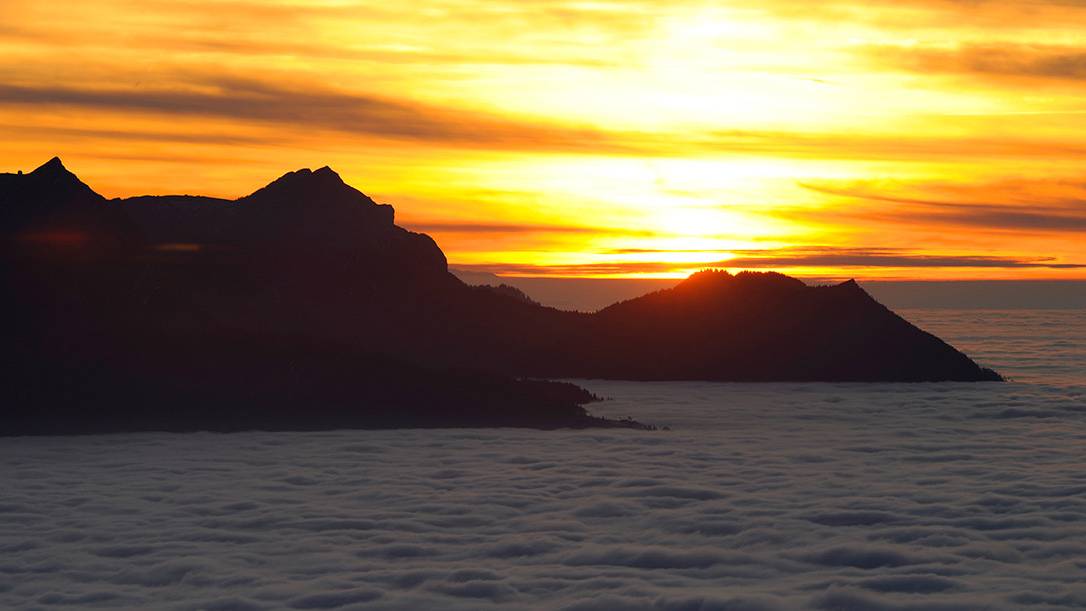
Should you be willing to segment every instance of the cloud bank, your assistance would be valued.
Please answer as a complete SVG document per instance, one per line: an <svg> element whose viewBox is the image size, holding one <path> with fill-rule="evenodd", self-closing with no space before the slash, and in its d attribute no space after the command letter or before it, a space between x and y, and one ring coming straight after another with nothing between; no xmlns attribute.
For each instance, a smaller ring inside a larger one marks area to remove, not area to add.
<svg viewBox="0 0 1086 611"><path fill-rule="evenodd" d="M593 407L598 413L670 425L671 432L478 430L160 435L7 439L1 444L0 605L7 608L324 609L570 609L701 610L878 609L898 611L1072 609L1086 605L1080 562L1086 551L1086 485L1079 466L1085 424L1081 311L1017 317L968 312L921 320L923 326L969 339L964 348L1022 381L1008 384L774 385L591 382L592 391L615 398Z"/></svg>

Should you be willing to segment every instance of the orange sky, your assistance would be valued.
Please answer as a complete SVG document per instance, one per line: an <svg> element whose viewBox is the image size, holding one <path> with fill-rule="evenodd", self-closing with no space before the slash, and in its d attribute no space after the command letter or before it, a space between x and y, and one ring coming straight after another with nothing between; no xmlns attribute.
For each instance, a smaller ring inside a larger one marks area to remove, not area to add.
<svg viewBox="0 0 1086 611"><path fill-rule="evenodd" d="M103 195L190 193L235 197L251 191L290 169L331 165L352 185L397 208L400 224L433 234L455 266L518 275L680 276L704 266L782 271L816 277L903 278L1086 278L1086 148L1086 4L1064 0L741 1L560 0L363 2L349 1L88 0L68 3L0 0L0 170L29 169L55 155Z"/></svg>

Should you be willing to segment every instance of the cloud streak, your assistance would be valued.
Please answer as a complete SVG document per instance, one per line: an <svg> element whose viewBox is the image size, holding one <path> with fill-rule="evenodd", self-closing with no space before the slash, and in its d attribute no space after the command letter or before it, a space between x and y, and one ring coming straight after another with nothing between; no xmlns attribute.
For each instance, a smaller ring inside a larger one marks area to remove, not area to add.
<svg viewBox="0 0 1086 611"><path fill-rule="evenodd" d="M924 73L939 72L962 73L986 76L1037 78L1079 81L1086 77L1086 48L1075 46L1062 46L1005 42L1001 43L965 44L950 48L926 46L879 46L867 48L865 52L878 59L893 65Z"/></svg>
<svg viewBox="0 0 1086 611"><path fill-rule="evenodd" d="M133 112L175 116L203 117L282 124L297 127L315 127L366 136L511 148L574 150L597 150L607 147L607 140L597 131L519 122L477 112L448 109L370 95L321 89L301 84L286 86L238 77L213 77L192 83L189 89L130 89L0 84L0 105L91 109L112 112Z"/></svg>
<svg viewBox="0 0 1086 611"><path fill-rule="evenodd" d="M536 118L520 118L455 106L441 106L391 96L332 89L305 79L304 75L281 74L282 82L225 74L201 74L184 71L171 75L172 85L116 87L13 83L0 84L0 108L112 113L119 117L135 114L147 117L220 120L268 126L281 131L247 139L269 145L296 137L299 131L318 129L348 135L434 145L522 152L564 152L582 154L679 158L712 155L749 155L807 159L863 160L927 160L962 157L987 158L1057 157L1086 158L1086 145L1070 140L1061 142L1019 135L980 136L866 134L758 129L709 130L699 133L678 133L580 125L558 115L549 123ZM88 135L120 141L164 140L162 129L143 131L89 127L84 130ZM217 142L224 145L241 144L238 136L206 134L174 137L177 142ZM42 131L63 128L40 126Z"/></svg>
<svg viewBox="0 0 1086 611"><path fill-rule="evenodd" d="M746 268L836 267L947 268L991 268L1014 269L1044 268L1049 269L1073 269L1086 268L1086 264L1063 263L1049 257L1019 258L1003 256L955 255L933 255L912 253L900 249L878 248L843 248L810 247L773 250L759 250L737 251L737 257L722 262L723 266Z"/></svg>
<svg viewBox="0 0 1086 611"><path fill-rule="evenodd" d="M495 223L444 221L421 221L417 222L405 221L405 226L418 231L441 233L486 234L569 234L592 235L655 236L655 232L621 228L581 226L573 225L536 224L524 223Z"/></svg>
<svg viewBox="0 0 1086 611"><path fill-rule="evenodd" d="M901 205L894 209L856 210L815 212L792 210L785 214L817 216L823 213L827 216L848 216L876 218L884 222L915 222L994 229L1067 233L1086 231L1086 199L1037 197L1037 203L1024 205L1016 201L982 203L944 199L933 199L894 195L861 184L842 186L800 183L802 187L815 192L873 202ZM940 185L930 185L926 189L939 191ZM998 192L995 186L988 186L989 190Z"/></svg>
<svg viewBox="0 0 1086 611"><path fill-rule="evenodd" d="M808 246L776 249L748 250L732 250L733 257L725 259L706 259L699 262L641 261L618 260L568 265L497 264L457 264L457 268L488 273L537 276L572 276L653 274L712 268L733 269L780 269L809 268L876 269L880 268L909 269L951 268L964 269L1086 269L1086 264L1063 262L1051 257L1037 257L1025 258L1005 256L963 255L934 255L893 248L877 248ZM699 251L656 249L619 249L606 252L610 254L659 254L663 260L668 254L695 252Z"/></svg>

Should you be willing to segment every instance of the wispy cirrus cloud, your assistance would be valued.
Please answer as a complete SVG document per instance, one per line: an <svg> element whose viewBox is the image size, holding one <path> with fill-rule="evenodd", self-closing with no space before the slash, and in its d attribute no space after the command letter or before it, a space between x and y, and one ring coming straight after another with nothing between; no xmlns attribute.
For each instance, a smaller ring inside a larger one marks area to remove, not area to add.
<svg viewBox="0 0 1086 611"><path fill-rule="evenodd" d="M498 146L504 148L558 149L567 150L607 148L607 140L594 130L542 125L511 120L484 113L436 107L404 100L314 87L310 84L281 85L245 78L218 76L196 81L186 88L94 88L47 85L0 84L0 106L23 106L83 109L117 112L138 112L169 116L202 117L306 126L377 137Z"/></svg>
<svg viewBox="0 0 1086 611"><path fill-rule="evenodd" d="M1075 141L1058 142L1021 136L904 135L768 130L707 130L701 133L680 134L589 126L555 120L554 124L453 106L441 106L398 97L333 89L307 80L278 82L232 75L202 75L183 72L174 75L171 85L133 86L75 86L71 85L0 83L0 108L110 113L127 117L134 113L151 118L212 119L291 130L325 130L345 135L494 150L551 152L656 157L768 155L804 159L870 160L904 160L957 158L965 154L975 158L1054 157L1086 158L1086 145ZM137 141L166 140L216 142L227 145L247 143L271 145L290 135L286 132L244 136L216 133L173 135L164 130L38 127L42 131L54 131L59 136L86 136ZM11 126L7 129L26 132L32 126Z"/></svg>
<svg viewBox="0 0 1086 611"><path fill-rule="evenodd" d="M882 29L891 31L936 28L947 30L982 28L1000 31L1011 31L1024 28L1049 28L1068 24L1070 20L1086 13L1086 4L1079 0L878 0L860 3L853 0L829 0L813 3L802 0L770 0L759 4L759 9L784 18L806 21L832 21L837 23L848 22L873 24Z"/></svg>
<svg viewBox="0 0 1086 611"><path fill-rule="evenodd" d="M611 262L572 264L525 264L515 263L471 264L457 263L456 267L461 270L487 273L546 277L544 276L596 276L661 273L674 272L679 267L672 263L660 262L632 262L617 261Z"/></svg>
<svg viewBox="0 0 1086 611"><path fill-rule="evenodd" d="M1079 81L1086 77L1086 47L1066 45L1030 44L1011 42L987 42L955 45L951 46L926 44L901 46L875 46L862 48L865 55L893 66L924 73L958 73L986 77L1014 77L1055 79Z"/></svg>
<svg viewBox="0 0 1086 611"><path fill-rule="evenodd" d="M1086 263L1066 263L1051 257L1027 257L928 254L905 249L819 246L804 246L775 249L749 250L732 250L733 257L722 259L706 259L700 262L630 261L619 260L570 265L492 264L457 264L460 269L498 274L557 276L650 274L710 268L791 270L797 268L865 268L924 269L937 268L982 269L1086 269ZM639 249L634 254L658 254L662 256L673 253L686 251ZM622 249L603 254L623 254Z"/></svg>
<svg viewBox="0 0 1086 611"><path fill-rule="evenodd" d="M817 246L768 250L748 250L735 252L736 257L722 262L721 266L745 268L808 267L848 267L935 268L991 268L1014 269L1042 268L1053 269L1071 269L1086 268L1086 264L1064 263L1050 257L1036 257L1022 258L1003 256L922 254L904 249L888 248L842 248Z"/></svg>
<svg viewBox="0 0 1086 611"><path fill-rule="evenodd" d="M901 222L916 222L1000 230L1069 233L1086 232L1086 198L1049 196L1041 187L1051 189L1051 185L1041 185L1035 194L1029 193L1028 186L1018 185L1019 192L1009 191L1014 185L978 185L963 193L962 189L939 185L898 185L894 187L872 185L862 182L850 184L826 184L800 183L804 188L824 194L892 206L836 208L804 212L792 209L788 214L817 216L866 218L886 223ZM982 201L976 199L993 193L1003 195L1004 201L993 199ZM930 197L908 195L919 189ZM1071 192L1082 192L1082 186L1072 186ZM957 198L938 198L940 194Z"/></svg>
<svg viewBox="0 0 1086 611"><path fill-rule="evenodd" d="M425 232L447 233L484 234L572 234L595 235L650 236L655 235L654 231L640 230L618 227L601 227L574 225L558 225L541 223L537 224L527 223L497 223L449 221L405 221L404 225L414 230Z"/></svg>
<svg viewBox="0 0 1086 611"><path fill-rule="evenodd" d="M0 123L0 132L10 135L67 141L81 139L105 141L132 141L159 142L179 144L206 144L240 146L250 146L268 143L269 139L267 135L262 136L208 132L195 133L178 131L121 129L105 129L90 127L51 126L35 125L20 125L8 123Z"/></svg>

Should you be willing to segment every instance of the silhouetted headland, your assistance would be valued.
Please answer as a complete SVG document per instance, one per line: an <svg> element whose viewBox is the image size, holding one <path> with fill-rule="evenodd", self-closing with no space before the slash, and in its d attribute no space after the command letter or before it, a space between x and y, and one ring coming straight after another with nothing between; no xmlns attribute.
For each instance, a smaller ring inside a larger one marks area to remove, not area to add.
<svg viewBox="0 0 1086 611"><path fill-rule="evenodd" d="M674 287L586 314L545 308L512 287L471 288L449 273L443 252L430 237L395 226L393 209L348 186L329 168L291 172L237 201L195 196L154 196L106 200L54 159L28 174L0 174L0 245L10 334L3 351L8 382L1 432L10 434L134 430L212 430L435 426L599 426L626 425L590 417L581 406L593 397L575 386L527 378L602 378L643 380L800 381L980 381L1001 379L937 338L922 331L871 299L855 282L813 288L780 274L702 272Z"/></svg>

